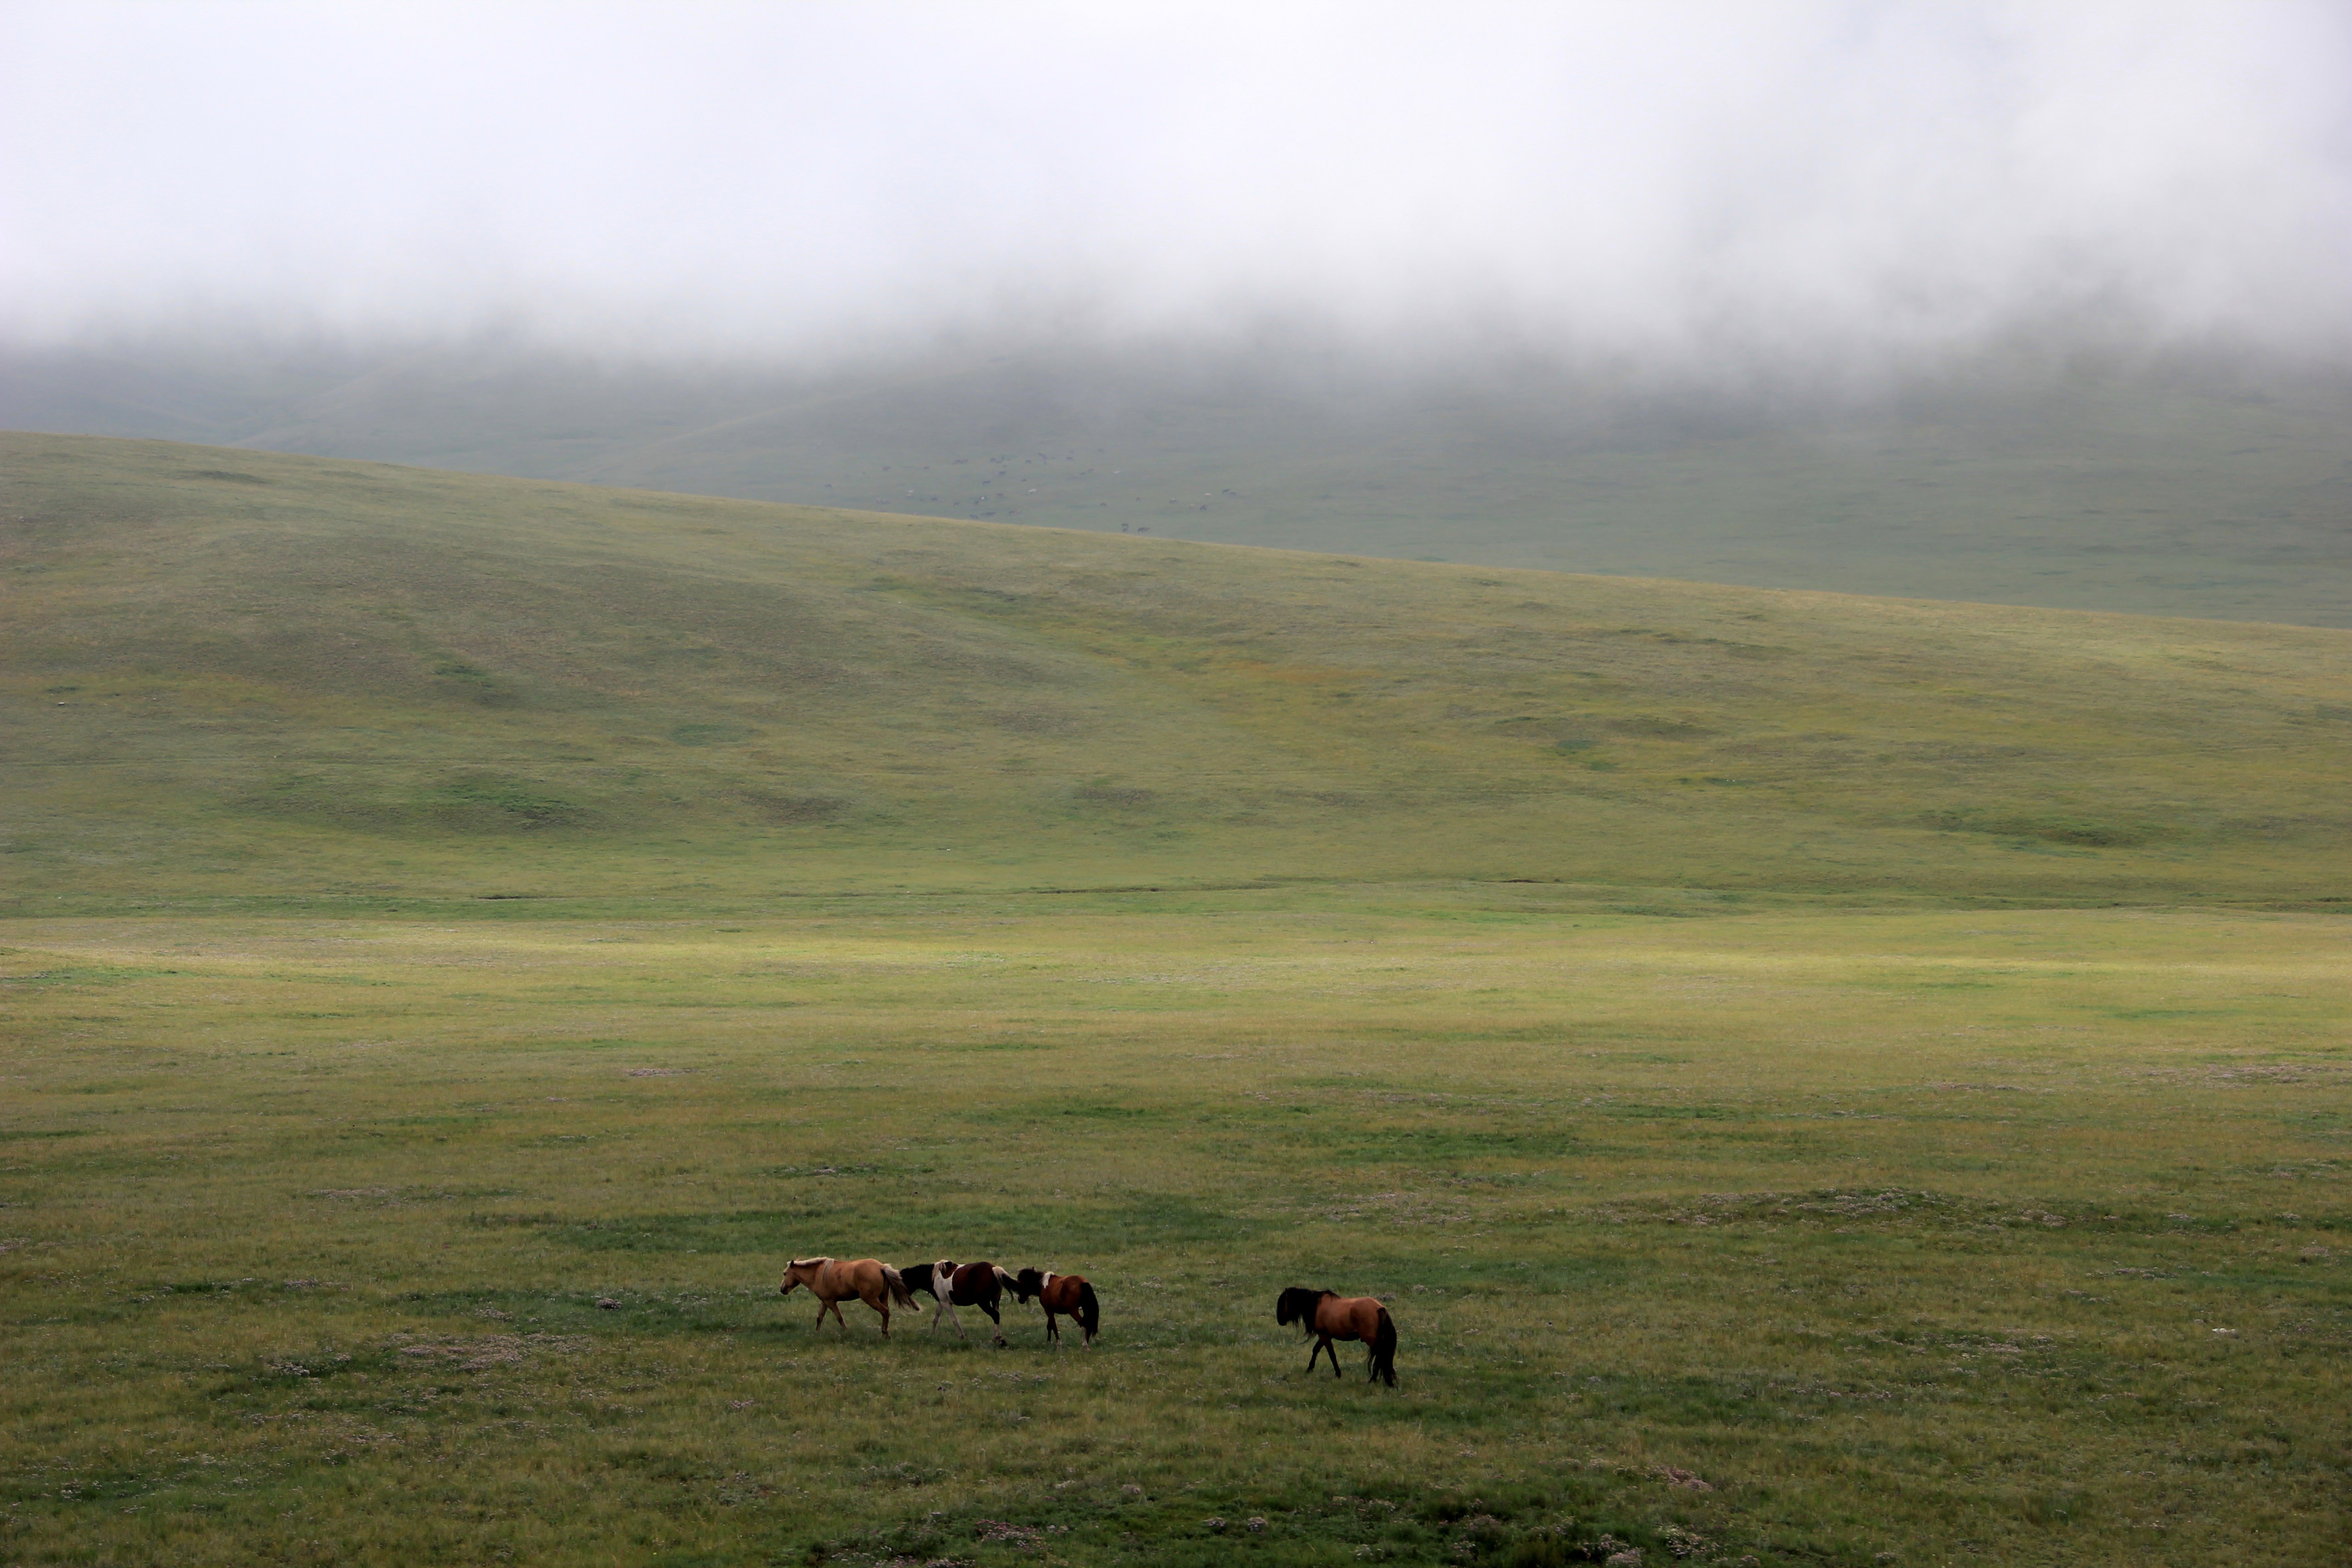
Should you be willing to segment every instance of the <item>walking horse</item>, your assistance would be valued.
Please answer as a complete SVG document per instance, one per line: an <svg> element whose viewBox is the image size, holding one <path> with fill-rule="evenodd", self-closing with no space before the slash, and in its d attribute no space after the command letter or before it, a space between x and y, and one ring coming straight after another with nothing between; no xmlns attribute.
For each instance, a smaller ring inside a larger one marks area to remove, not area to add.
<svg viewBox="0 0 2352 1568"><path fill-rule="evenodd" d="M1003 1291L1013 1284L1013 1276L991 1262L981 1261L959 1265L943 1258L936 1262L910 1266L902 1272L908 1290L930 1294L939 1307L930 1327L934 1333L942 1317L968 1340L953 1310L959 1306L977 1306L1001 1329L999 1304Z"/></svg>
<svg viewBox="0 0 2352 1568"><path fill-rule="evenodd" d="M888 1337L891 1302L895 1301L918 1314L921 1310L912 1298L899 1271L873 1258L840 1260L826 1257L793 1259L783 1276L779 1294L787 1297L797 1288L805 1287L820 1300L819 1329L828 1310L846 1332L837 1302L854 1296L881 1315L883 1337Z"/></svg>
<svg viewBox="0 0 2352 1568"><path fill-rule="evenodd" d="M1307 1370L1311 1373L1318 1357L1328 1352L1335 1378L1341 1376L1333 1342L1336 1339L1360 1341L1367 1345L1367 1380L1381 1379L1392 1386L1397 1383L1393 1362L1397 1340L1396 1329L1386 1309L1374 1298L1342 1298L1330 1291L1295 1287L1282 1290L1277 1304L1277 1325L1298 1322L1305 1333L1317 1339Z"/></svg>
<svg viewBox="0 0 2352 1568"><path fill-rule="evenodd" d="M1056 1314L1072 1316L1083 1331L1084 1342L1089 1348L1099 1326L1099 1307L1095 1292L1084 1276L1057 1274L1026 1268L1013 1277L1010 1287L1024 1304L1034 1299L1040 1303L1045 1312L1048 1340L1060 1349L1060 1337Z"/></svg>

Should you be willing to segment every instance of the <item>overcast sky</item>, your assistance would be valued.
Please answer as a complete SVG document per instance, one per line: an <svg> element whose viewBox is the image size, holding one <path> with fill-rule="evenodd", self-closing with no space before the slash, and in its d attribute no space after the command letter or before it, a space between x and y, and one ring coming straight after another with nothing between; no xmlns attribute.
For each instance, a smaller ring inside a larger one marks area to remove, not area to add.
<svg viewBox="0 0 2352 1568"><path fill-rule="evenodd" d="M2326 3L1735 4L923 5L133 4L0 5L0 336L24 345L102 332L444 337L497 329L621 353L810 356L1013 323L1110 336L1234 331L1288 316L1382 342L1478 338L1627 355L1916 353L2073 321L2161 343L2221 343L2337 361L2352 358L2352 6Z"/></svg>

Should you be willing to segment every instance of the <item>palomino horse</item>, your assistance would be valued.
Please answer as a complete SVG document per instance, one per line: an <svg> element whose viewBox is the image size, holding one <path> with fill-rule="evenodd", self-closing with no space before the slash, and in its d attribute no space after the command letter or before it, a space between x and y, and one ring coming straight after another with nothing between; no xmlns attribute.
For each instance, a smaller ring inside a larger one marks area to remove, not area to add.
<svg viewBox="0 0 2352 1568"><path fill-rule="evenodd" d="M1299 1322L1304 1332L1318 1342L1311 1352L1308 1370L1311 1373L1318 1356L1328 1352L1335 1377L1340 1376L1333 1340L1358 1340L1367 1344L1367 1380L1382 1379L1392 1387L1397 1383L1393 1362L1397 1340L1395 1326L1385 1308L1374 1298L1342 1298L1332 1292L1295 1287L1282 1290L1277 1304L1277 1325Z"/></svg>
<svg viewBox="0 0 2352 1568"><path fill-rule="evenodd" d="M779 1295L789 1296L795 1288L806 1286L821 1303L817 1325L820 1329L828 1310L846 1331L837 1302L854 1296L881 1315L883 1337L888 1337L891 1303L895 1301L912 1311L920 1312L898 1270L872 1258L847 1260L819 1257L792 1261L782 1278Z"/></svg>
<svg viewBox="0 0 2352 1568"><path fill-rule="evenodd" d="M1038 1300L1045 1311L1048 1339L1060 1348L1056 1313L1070 1315L1082 1329L1086 1345L1090 1346L1099 1326L1099 1306L1094 1291L1084 1277L1025 1268L1013 1277L1010 1286L1020 1301Z"/></svg>
<svg viewBox="0 0 2352 1568"><path fill-rule="evenodd" d="M1003 1290L1014 1283L1013 1275L986 1260L959 1266L944 1258L937 1262L914 1265L902 1271L908 1291L931 1294L940 1309L930 1326L934 1333L941 1318L956 1328L960 1335L969 1339L953 1311L956 1306L977 1306L1000 1328L999 1303Z"/></svg>

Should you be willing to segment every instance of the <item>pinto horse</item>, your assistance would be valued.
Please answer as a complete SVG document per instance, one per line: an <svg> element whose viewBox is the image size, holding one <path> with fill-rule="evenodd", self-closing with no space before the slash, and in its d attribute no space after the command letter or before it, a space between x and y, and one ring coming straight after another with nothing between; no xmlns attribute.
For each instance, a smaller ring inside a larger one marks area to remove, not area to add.
<svg viewBox="0 0 2352 1568"><path fill-rule="evenodd" d="M1003 1291L1013 1284L1013 1276L991 1262L982 1261L961 1265L945 1259L909 1267L902 1272L908 1290L931 1294L939 1309L930 1327L934 1333L941 1318L956 1328L960 1335L969 1339L953 1311L956 1306L977 1306L1001 1328L999 1303Z"/></svg>
<svg viewBox="0 0 2352 1568"><path fill-rule="evenodd" d="M1307 1371L1311 1373L1318 1357L1328 1352L1335 1378L1341 1376L1333 1342L1336 1339L1360 1341L1367 1345L1367 1380L1382 1379L1391 1387L1397 1383L1393 1362L1397 1340L1396 1327L1385 1308L1375 1298L1342 1298L1330 1291L1295 1287L1282 1290L1277 1304L1277 1324L1286 1326L1297 1321L1306 1334L1316 1339Z"/></svg>
<svg viewBox="0 0 2352 1568"><path fill-rule="evenodd" d="M787 1297L797 1288L806 1286L821 1303L817 1326L821 1328L827 1310L847 1331L837 1302L854 1296L881 1315L883 1338L888 1337L891 1303L896 1302L917 1313L920 1311L898 1270L872 1258L845 1260L820 1257L792 1260L782 1278L779 1294Z"/></svg>
<svg viewBox="0 0 2352 1568"><path fill-rule="evenodd" d="M1098 1299L1084 1276L1059 1274L1025 1268L1013 1277L1011 1289L1024 1304L1034 1299L1040 1302L1045 1316L1048 1340L1061 1348L1056 1314L1070 1315L1082 1329L1085 1342L1089 1348L1099 1326Z"/></svg>

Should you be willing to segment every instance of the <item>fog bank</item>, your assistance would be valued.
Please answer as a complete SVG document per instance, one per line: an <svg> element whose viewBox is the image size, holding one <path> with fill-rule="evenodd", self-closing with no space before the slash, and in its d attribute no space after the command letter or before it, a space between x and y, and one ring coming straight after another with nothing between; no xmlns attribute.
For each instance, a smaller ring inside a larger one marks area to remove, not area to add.
<svg viewBox="0 0 2352 1568"><path fill-rule="evenodd" d="M495 338L608 359L807 365L989 343L1342 342L1372 357L1536 355L1664 372L1868 375L2016 342L2340 365L2352 342L2352 19L2328 4L1858 5L1775 5L1208 7L13 5L0 21L0 337L20 351L110 342L426 343Z"/></svg>

